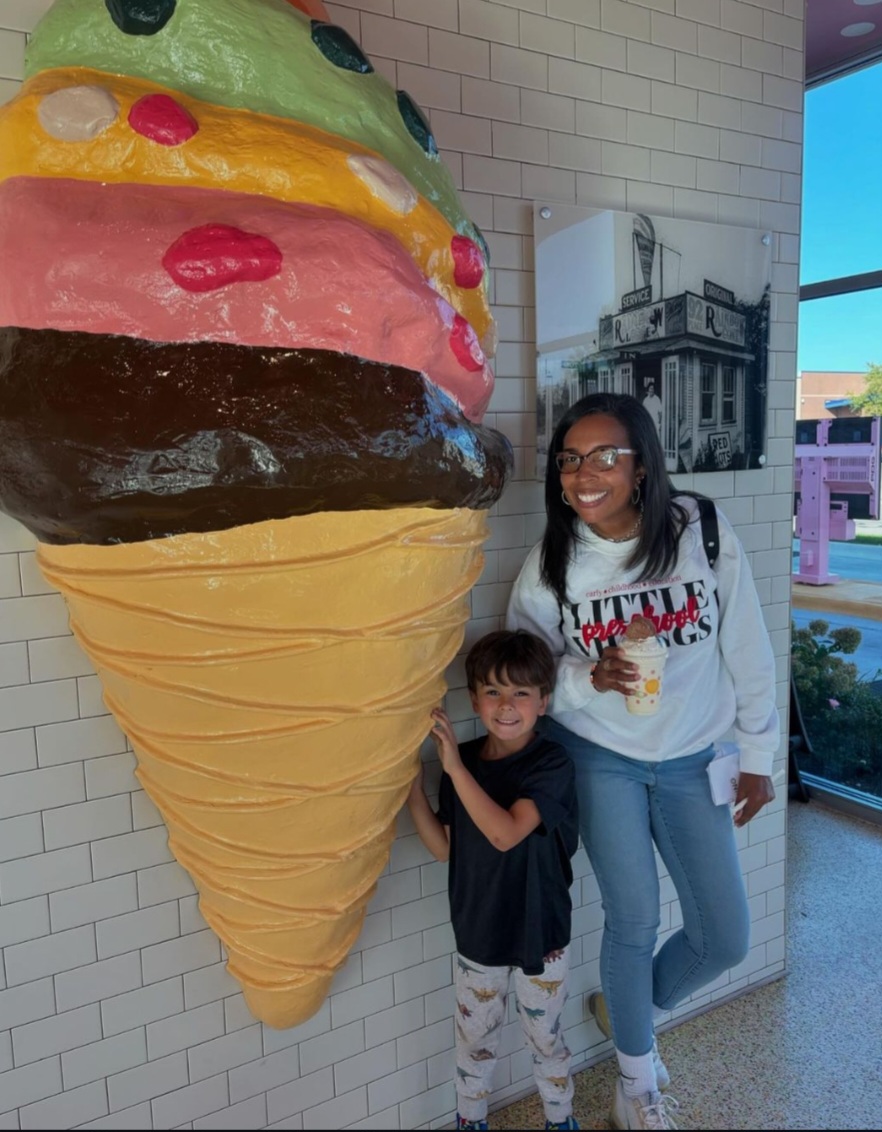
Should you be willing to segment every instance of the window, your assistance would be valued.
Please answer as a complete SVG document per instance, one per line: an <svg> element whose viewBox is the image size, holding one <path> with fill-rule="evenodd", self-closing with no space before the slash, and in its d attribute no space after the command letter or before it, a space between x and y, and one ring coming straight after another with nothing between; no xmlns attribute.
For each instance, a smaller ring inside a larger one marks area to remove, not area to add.
<svg viewBox="0 0 882 1132"><path fill-rule="evenodd" d="M853 417L849 395L862 391L870 365L882 365L882 214L875 204L874 188L882 171L882 120L877 110L882 96L882 62L807 90L806 101L798 357L797 432L800 420ZM863 619L861 606L836 604L835 611L804 607L798 593L793 598L792 668L797 720L809 743L798 755L800 770L830 804L882 818L882 654L875 622ZM867 517L869 495L842 495L830 500L831 538L828 549L830 571L844 578L858 578L882 587L882 547L861 545L846 536L844 505L849 520ZM795 568L818 549L818 535L807 530L794 540ZM882 535L882 528L872 524L861 532L862 539Z"/></svg>
<svg viewBox="0 0 882 1132"><path fill-rule="evenodd" d="M736 378L734 366L722 366L722 415L721 420L723 424L733 424L736 420Z"/></svg>
<svg viewBox="0 0 882 1132"><path fill-rule="evenodd" d="M800 281L803 285L882 269L882 212L870 202L878 193L878 179L882 150L882 121L878 112L882 93L882 62L806 91L803 172L803 217L800 256Z"/></svg>
<svg viewBox="0 0 882 1132"><path fill-rule="evenodd" d="M710 363L702 362L700 371L701 405L701 425L715 424L717 419L716 412L716 366Z"/></svg>

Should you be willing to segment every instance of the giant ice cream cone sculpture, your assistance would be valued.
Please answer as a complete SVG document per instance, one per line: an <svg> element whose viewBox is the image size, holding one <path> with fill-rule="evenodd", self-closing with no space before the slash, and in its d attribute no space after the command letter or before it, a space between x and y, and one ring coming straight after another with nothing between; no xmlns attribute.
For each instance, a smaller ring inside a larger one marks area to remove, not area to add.
<svg viewBox="0 0 882 1132"><path fill-rule="evenodd" d="M275 1026L291 1026L315 1012L357 935L391 838L448 665L461 644L469 590L481 569L486 509L500 496L511 457L505 440L479 423L493 387L485 350L492 350L484 240L464 215L422 114L406 94L393 91L316 0L58 0L33 33L23 91L0 114L0 504L37 534L41 568L68 600L72 628L100 674L108 706L133 742L140 780L167 822L170 846L199 889L201 911L222 940L254 1015Z"/></svg>

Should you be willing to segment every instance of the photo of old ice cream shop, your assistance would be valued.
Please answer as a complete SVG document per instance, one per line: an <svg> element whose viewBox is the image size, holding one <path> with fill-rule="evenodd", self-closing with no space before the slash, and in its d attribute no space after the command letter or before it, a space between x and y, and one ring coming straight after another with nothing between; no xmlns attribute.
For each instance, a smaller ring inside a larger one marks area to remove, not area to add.
<svg viewBox="0 0 882 1132"><path fill-rule="evenodd" d="M643 402L658 428L670 473L755 468L764 464L771 248L767 233L736 227L554 205L536 209L538 467L543 466L548 440L565 409L584 394L606 390L633 394Z"/></svg>

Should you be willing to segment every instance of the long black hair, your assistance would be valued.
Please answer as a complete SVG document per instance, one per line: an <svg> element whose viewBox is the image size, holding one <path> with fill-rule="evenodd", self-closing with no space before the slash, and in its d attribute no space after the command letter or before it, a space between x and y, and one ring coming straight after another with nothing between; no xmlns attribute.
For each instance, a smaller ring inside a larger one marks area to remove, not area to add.
<svg viewBox="0 0 882 1132"><path fill-rule="evenodd" d="M628 568L642 567L637 580L641 581L661 576L671 568L676 560L680 538L689 520L688 512L674 497L675 489L666 470L664 452L653 420L639 400L627 394L595 393L584 397L570 407L557 426L549 446L545 482L547 523L542 542L541 561L541 578L562 605L567 603L566 578L574 544L578 537L576 512L563 501L559 472L554 457L564 449L564 438L576 422L590 414L603 414L614 418L627 432L630 447L636 451L635 462L642 465L645 473L638 486L643 509L643 519L635 547L626 564ZM677 491L677 495L691 495L695 493Z"/></svg>

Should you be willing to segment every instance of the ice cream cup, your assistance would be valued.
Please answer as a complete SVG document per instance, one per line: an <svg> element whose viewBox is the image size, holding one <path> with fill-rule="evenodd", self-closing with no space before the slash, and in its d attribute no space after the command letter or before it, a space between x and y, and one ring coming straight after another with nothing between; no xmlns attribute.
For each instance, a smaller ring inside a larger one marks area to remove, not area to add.
<svg viewBox="0 0 882 1132"><path fill-rule="evenodd" d="M664 667L667 657L667 649L657 637L648 640L638 641L622 640L621 647L627 660L637 666L639 677L636 683L631 685L632 691L626 697L626 705L629 713L641 715L655 714L659 710L662 691L662 682Z"/></svg>

